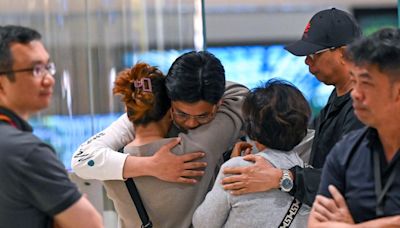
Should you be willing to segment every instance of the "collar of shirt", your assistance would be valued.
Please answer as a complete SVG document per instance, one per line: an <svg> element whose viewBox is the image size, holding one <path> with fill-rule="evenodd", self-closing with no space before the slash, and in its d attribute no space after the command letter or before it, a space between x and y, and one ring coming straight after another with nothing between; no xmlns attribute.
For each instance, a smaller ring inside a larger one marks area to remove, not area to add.
<svg viewBox="0 0 400 228"><path fill-rule="evenodd" d="M0 114L9 118L13 124L11 125L15 125L15 127L23 131L25 131L32 132L33 130L30 124L21 118L15 113L13 111L6 108L0 106Z"/></svg>

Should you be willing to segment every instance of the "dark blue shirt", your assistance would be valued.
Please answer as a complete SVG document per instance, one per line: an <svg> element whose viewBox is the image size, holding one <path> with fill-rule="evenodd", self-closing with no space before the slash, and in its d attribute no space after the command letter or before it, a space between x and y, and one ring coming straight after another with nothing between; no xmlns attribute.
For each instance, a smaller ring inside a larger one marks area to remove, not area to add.
<svg viewBox="0 0 400 228"><path fill-rule="evenodd" d="M400 164L396 165L400 160L400 153L398 150L391 162L387 162L380 139L376 130L372 128L365 128L350 133L334 147L328 157L323 169L319 194L329 197L331 197L328 190L328 185L335 185L345 198L348 206L355 222L358 223L377 218L376 212L377 200L375 189L374 166L374 153L378 153L380 160L382 187L385 185L389 176L393 172L400 173ZM400 215L400 175L395 175L394 181L383 200L383 208L384 216Z"/></svg>

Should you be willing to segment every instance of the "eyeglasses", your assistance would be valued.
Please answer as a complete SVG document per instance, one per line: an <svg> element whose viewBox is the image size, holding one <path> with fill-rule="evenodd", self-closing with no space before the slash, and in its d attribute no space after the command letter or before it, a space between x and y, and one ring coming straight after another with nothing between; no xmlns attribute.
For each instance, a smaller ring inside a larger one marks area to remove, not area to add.
<svg viewBox="0 0 400 228"><path fill-rule="evenodd" d="M216 104L213 108L212 112L206 114L200 115L192 115L176 110L173 107L171 111L171 112L175 120L182 121L184 122L192 118L193 119L197 121L197 122L201 124L205 124L209 122L212 118L214 118L215 113L216 113L217 106Z"/></svg>
<svg viewBox="0 0 400 228"><path fill-rule="evenodd" d="M316 58L314 57L322 53L327 51L331 51L337 48L338 47L332 47L330 48L326 48L318 51L312 54L309 54L308 57L309 57L313 60Z"/></svg>
<svg viewBox="0 0 400 228"><path fill-rule="evenodd" d="M36 78L43 78L47 73L53 76L54 76L56 72L56 68L54 63L52 62L51 62L47 64L38 64L34 66L31 68L22 69L9 71L0 72L0 75L5 74L15 73L22 72L27 72L31 71L33 76Z"/></svg>

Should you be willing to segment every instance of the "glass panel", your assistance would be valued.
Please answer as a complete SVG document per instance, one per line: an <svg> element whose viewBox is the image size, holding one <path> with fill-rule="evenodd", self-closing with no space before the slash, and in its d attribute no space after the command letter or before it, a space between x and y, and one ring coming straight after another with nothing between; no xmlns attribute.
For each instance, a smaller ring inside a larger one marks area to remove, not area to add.
<svg viewBox="0 0 400 228"><path fill-rule="evenodd" d="M48 109L31 118L30 122L34 128L34 133L54 146L65 166L70 169L71 155L83 141L107 126L123 112L124 108L118 98L112 95L113 81L119 71L136 63L145 60L139 57L172 50L194 49L195 28L194 30L195 4L198 0L189 1L185 0L88 0L84 1L66 0L20 0L11 2L5 1L0 2L0 21L1 25L12 24L17 24L34 28L42 34L44 43L57 67L56 84L54 89L53 102ZM171 56L164 56L148 63L160 66L169 66L177 55ZM166 73L168 67L164 67L162 72ZM196 35L199 36L198 29Z"/></svg>

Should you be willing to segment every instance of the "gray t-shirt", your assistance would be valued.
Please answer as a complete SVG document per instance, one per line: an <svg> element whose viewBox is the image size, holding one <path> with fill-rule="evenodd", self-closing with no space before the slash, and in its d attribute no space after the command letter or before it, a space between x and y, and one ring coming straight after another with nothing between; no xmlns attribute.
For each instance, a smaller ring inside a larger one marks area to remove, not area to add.
<svg viewBox="0 0 400 228"><path fill-rule="evenodd" d="M212 190L207 195L202 204L197 208L193 217L193 226L196 228L215 228L220 227L239 228L246 227L263 228L278 227L278 226L287 212L294 198L288 194L276 189L264 192L255 193L238 196L234 196L224 190L221 184L222 179L227 176L220 172L226 167L235 167L252 165L252 163L244 160L242 157L235 157L228 161L223 165ZM265 158L272 163L275 167L283 169L288 169L296 165L303 167L303 162L296 152L285 152L268 149L257 154ZM291 227L306 227L310 209L307 205L303 205L293 221Z"/></svg>
<svg viewBox="0 0 400 228"><path fill-rule="evenodd" d="M17 117L9 111L5 111L8 115L12 115L13 119L22 130L18 129L4 122L0 122L0 228L18 228L23 227L36 228L50 227L52 222L52 217L57 214L63 211L79 200L81 196L76 187L69 179L64 167L57 158L53 149L32 134L32 130L28 123ZM0 113L4 111L0 109Z"/></svg>

